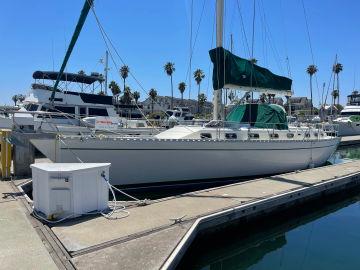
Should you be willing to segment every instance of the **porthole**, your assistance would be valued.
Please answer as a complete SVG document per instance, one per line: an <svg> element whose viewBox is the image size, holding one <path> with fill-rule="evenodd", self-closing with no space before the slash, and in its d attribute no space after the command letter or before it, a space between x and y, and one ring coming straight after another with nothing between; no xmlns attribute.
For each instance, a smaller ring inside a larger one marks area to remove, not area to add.
<svg viewBox="0 0 360 270"><path fill-rule="evenodd" d="M259 138L259 134L255 133L249 133L248 137L249 135L249 138L258 139Z"/></svg>
<svg viewBox="0 0 360 270"><path fill-rule="evenodd" d="M211 139L212 137L213 136L209 133L201 133L200 136L201 139Z"/></svg>
<svg viewBox="0 0 360 270"><path fill-rule="evenodd" d="M225 136L226 139L237 139L237 134L235 133L226 133Z"/></svg>

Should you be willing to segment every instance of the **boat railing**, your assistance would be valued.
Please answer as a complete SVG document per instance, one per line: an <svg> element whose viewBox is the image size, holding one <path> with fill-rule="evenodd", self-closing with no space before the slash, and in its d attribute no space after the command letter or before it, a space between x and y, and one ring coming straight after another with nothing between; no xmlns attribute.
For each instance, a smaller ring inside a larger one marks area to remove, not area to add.
<svg viewBox="0 0 360 270"><path fill-rule="evenodd" d="M13 116L19 114L30 115L39 122L39 127L41 132L51 133L53 132L61 135L61 133L65 131L59 129L60 126L77 127L83 128L81 129L76 129L77 133L89 133L94 135L97 133L107 133L115 135L123 135L120 130L115 130L97 129L95 124L89 123L85 121L82 117L72 114L59 111L60 112L38 111L7 111L7 114ZM24 126L20 123L17 122L16 117L12 117L13 125L15 127L19 130L23 130ZM149 126L149 133L155 134L159 132L156 126ZM53 120L61 118L69 121L65 123L57 123ZM41 130L43 123L46 123L51 130Z"/></svg>
<svg viewBox="0 0 360 270"><path fill-rule="evenodd" d="M60 132L58 128L58 124L56 124L53 120L61 118L69 121L62 124L64 125L75 126L79 126L87 128L91 128L91 125L75 115L67 113L61 112L36 111L7 111L7 115L12 115L13 126L20 130L22 130L24 127L23 123L17 122L17 117L13 117L16 115L31 115L35 119L40 122L38 127L41 128L43 123L48 124L56 133Z"/></svg>
<svg viewBox="0 0 360 270"><path fill-rule="evenodd" d="M243 128L248 129L249 139L257 137L255 136L250 136L253 134L257 134L258 130L261 129L267 131L270 139L278 139L276 135L279 131L283 130L287 130L290 139L290 134L297 134L301 131L304 140L315 137L318 139L326 135L330 137L338 137L339 125L335 124L323 123L298 123L295 125L280 123L251 122L237 122L217 120L213 120L204 125L206 127L211 127L217 129L218 138L220 138L220 134L228 129L232 129L235 130Z"/></svg>

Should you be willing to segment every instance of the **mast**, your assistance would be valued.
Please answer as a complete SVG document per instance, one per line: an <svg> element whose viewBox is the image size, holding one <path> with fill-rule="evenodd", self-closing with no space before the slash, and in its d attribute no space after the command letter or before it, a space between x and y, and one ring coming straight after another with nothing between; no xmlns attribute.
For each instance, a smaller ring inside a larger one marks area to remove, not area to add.
<svg viewBox="0 0 360 270"><path fill-rule="evenodd" d="M53 87L53 91L50 98L51 103L53 104L57 87L63 74L73 49L79 36L89 11L92 5L94 0L85 0L80 16L75 29L71 40L69 45L65 56L61 67L59 72L55 83Z"/></svg>
<svg viewBox="0 0 360 270"><path fill-rule="evenodd" d="M223 24L224 4L224 0L217 0L216 3L216 47L222 47L223 45ZM214 89L213 100L213 119L216 120L220 120L223 118L222 115L222 101L221 103L222 95L222 89Z"/></svg>
<svg viewBox="0 0 360 270"><path fill-rule="evenodd" d="M107 95L108 83L108 52L106 49L105 60L104 74L105 78L105 95Z"/></svg>

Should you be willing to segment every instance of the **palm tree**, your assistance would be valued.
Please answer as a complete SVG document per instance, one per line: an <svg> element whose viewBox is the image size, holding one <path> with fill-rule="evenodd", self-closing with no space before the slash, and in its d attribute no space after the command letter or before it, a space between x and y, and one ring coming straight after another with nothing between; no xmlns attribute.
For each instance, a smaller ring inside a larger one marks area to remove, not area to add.
<svg viewBox="0 0 360 270"><path fill-rule="evenodd" d="M17 105L18 97L18 95L14 95L13 97L12 95L12 102L13 100L15 107Z"/></svg>
<svg viewBox="0 0 360 270"><path fill-rule="evenodd" d="M132 96L133 96L134 99L136 104L137 104L140 97L140 93L137 91L135 91Z"/></svg>
<svg viewBox="0 0 360 270"><path fill-rule="evenodd" d="M123 96L121 98L121 103L124 104L130 104L131 102L131 91L130 87L126 86L124 90Z"/></svg>
<svg viewBox="0 0 360 270"><path fill-rule="evenodd" d="M313 65L309 65L306 71L309 75L310 79L310 85L311 101L311 115L313 115L313 99L312 82L312 77L318 70L316 66L312 64Z"/></svg>
<svg viewBox="0 0 360 270"><path fill-rule="evenodd" d="M119 85L114 81L111 81L108 87L109 87L109 88L114 96L115 96L121 93Z"/></svg>
<svg viewBox="0 0 360 270"><path fill-rule="evenodd" d="M181 94L181 102L183 105L183 93L185 92L186 86L185 82L180 82L178 86L178 88Z"/></svg>
<svg viewBox="0 0 360 270"><path fill-rule="evenodd" d="M197 69L197 71L196 69L193 75L196 82L198 86L198 106L197 110L199 114L200 107L199 102L200 93L200 89L201 81L205 78L205 74L204 73L201 69Z"/></svg>
<svg viewBox="0 0 360 270"><path fill-rule="evenodd" d="M149 94L151 98L151 104L152 112L153 114L154 107L154 103L156 99L157 95L157 91L153 88L151 88L149 92Z"/></svg>
<svg viewBox="0 0 360 270"><path fill-rule="evenodd" d="M332 101L333 105L334 106L335 106L336 100L337 99L339 98L339 90L334 89L331 94L332 95L333 103Z"/></svg>
<svg viewBox="0 0 360 270"><path fill-rule="evenodd" d="M343 65L341 63L337 63L333 65L333 72L335 73L337 81L337 90L335 94L335 89L334 92L334 104L335 106L335 101L337 96L338 103L337 101L337 105L339 105L339 74L343 69ZM336 94L336 97L335 96Z"/></svg>
<svg viewBox="0 0 360 270"><path fill-rule="evenodd" d="M130 71L128 66L126 65L125 65L121 67L120 70L121 77L122 77L124 82L123 89L125 89L125 85L126 79L127 78Z"/></svg>
<svg viewBox="0 0 360 270"><path fill-rule="evenodd" d="M205 94L203 93L202 93L198 95L198 103L201 109L203 108L207 100L207 98Z"/></svg>
<svg viewBox="0 0 360 270"><path fill-rule="evenodd" d="M175 64L171 62L167 62L164 66L164 70L169 77L170 75L171 83L171 109L173 109L173 78L172 76L175 71Z"/></svg>
<svg viewBox="0 0 360 270"><path fill-rule="evenodd" d="M110 86L108 86L112 93L114 97L114 101L118 102L116 101L118 101L118 97L121 91L120 92L120 88L119 86L115 81L111 81L109 85Z"/></svg>

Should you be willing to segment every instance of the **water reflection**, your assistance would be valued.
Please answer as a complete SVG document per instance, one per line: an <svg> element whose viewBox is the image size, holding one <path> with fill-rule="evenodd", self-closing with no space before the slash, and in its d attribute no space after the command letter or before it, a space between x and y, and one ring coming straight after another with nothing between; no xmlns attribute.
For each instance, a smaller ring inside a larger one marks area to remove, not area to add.
<svg viewBox="0 0 360 270"><path fill-rule="evenodd" d="M360 146L349 146L345 147L341 147L328 159L329 163L333 164L337 164L351 160L356 159L360 159Z"/></svg>
<svg viewBox="0 0 360 270"><path fill-rule="evenodd" d="M308 204L308 205L284 214L273 216L271 220L267 219L266 222L257 222L246 227L238 227L225 230L209 235L205 235L196 240L185 256L178 269L221 270L249 269L253 270L262 269L325 269L329 270L342 269L360 269L360 259L358 255L358 244L360 240L360 197L356 196L349 199L339 198L326 199L326 201Z"/></svg>

